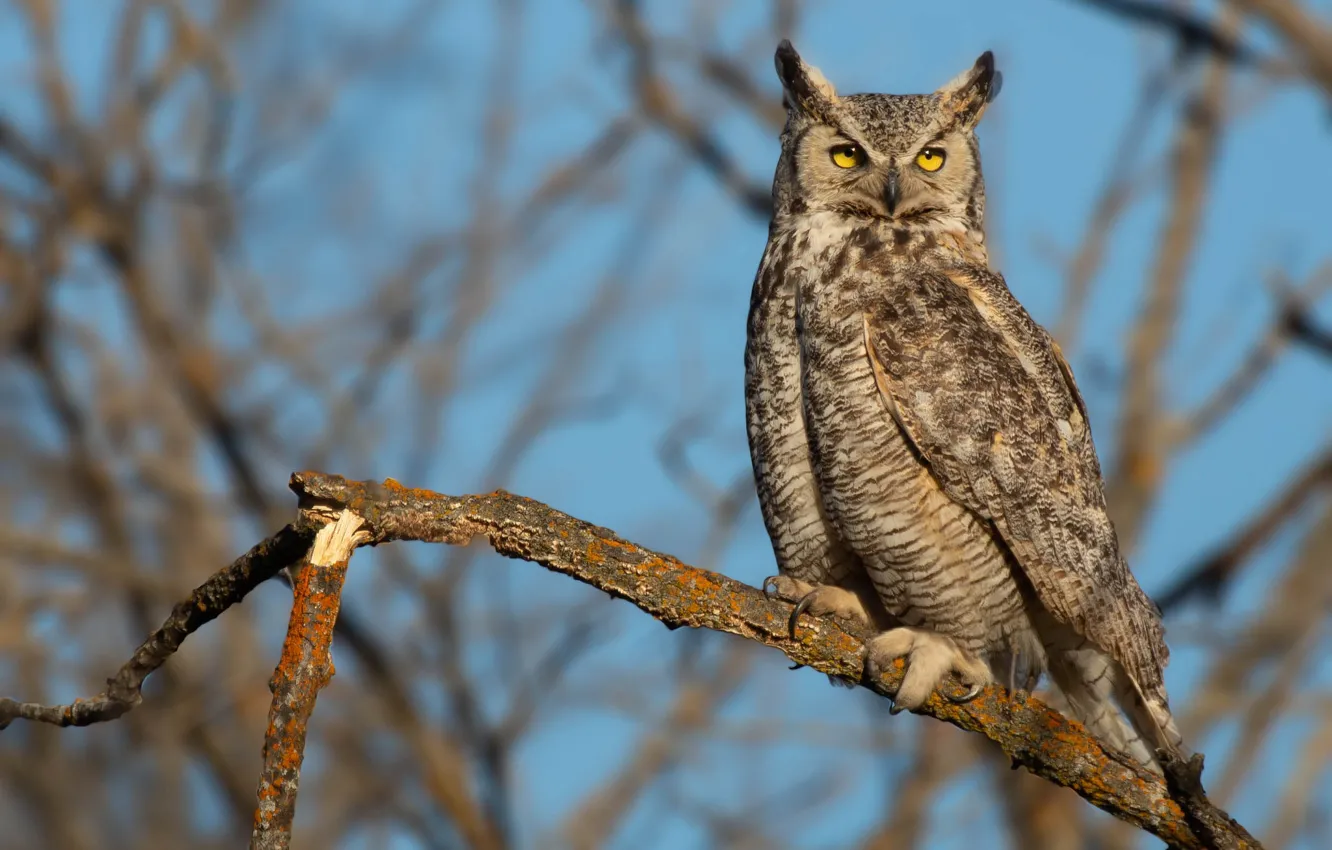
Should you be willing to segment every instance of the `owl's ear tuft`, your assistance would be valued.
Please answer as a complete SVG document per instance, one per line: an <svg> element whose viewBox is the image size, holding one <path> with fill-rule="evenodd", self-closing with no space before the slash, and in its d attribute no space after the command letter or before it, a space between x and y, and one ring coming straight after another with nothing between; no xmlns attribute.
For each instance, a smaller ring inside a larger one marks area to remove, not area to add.
<svg viewBox="0 0 1332 850"><path fill-rule="evenodd" d="M972 127L979 122L987 106L997 97L1002 85L1002 74L996 69L993 52L987 50L976 61L972 68L956 77L936 92L944 109L954 114L956 121L968 127Z"/></svg>
<svg viewBox="0 0 1332 850"><path fill-rule="evenodd" d="M776 71L784 89L784 102L789 110L796 110L820 119L826 118L828 110L835 102L837 97L834 87L817 68L804 62L789 40L784 39L778 46L775 56Z"/></svg>

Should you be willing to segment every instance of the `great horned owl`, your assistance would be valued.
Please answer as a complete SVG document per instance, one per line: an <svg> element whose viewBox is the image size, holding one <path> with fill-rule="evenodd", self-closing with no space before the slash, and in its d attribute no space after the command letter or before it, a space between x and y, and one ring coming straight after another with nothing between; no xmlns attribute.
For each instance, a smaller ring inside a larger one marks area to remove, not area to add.
<svg viewBox="0 0 1332 850"><path fill-rule="evenodd" d="M866 649L871 670L904 655L908 668L893 708L916 709L954 672L969 688L951 699L968 699L993 680L1026 691L1046 672L1074 715L1104 742L1159 770L1156 751L1183 752L1162 677L1168 657L1159 612L1136 582L1118 548L1083 399L1058 348L989 267L983 229L985 199L975 127L1000 86L991 53L932 95L839 94L784 41L775 54L788 112L773 188L774 216L752 294L746 350L747 425L760 502L781 574L768 580L779 595L798 603L791 624L804 611L863 618L881 631Z"/></svg>

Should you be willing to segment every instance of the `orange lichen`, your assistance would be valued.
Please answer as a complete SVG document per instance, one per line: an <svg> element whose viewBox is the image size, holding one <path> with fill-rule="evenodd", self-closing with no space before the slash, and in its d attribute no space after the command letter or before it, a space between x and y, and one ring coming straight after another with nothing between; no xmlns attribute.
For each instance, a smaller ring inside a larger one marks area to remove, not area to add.
<svg viewBox="0 0 1332 850"><path fill-rule="evenodd" d="M639 554L644 551L634 544L624 541L607 537L596 537L595 540L605 547L615 548L623 551L628 554Z"/></svg>
<svg viewBox="0 0 1332 850"><path fill-rule="evenodd" d="M298 573L293 588L293 605L287 632L271 682L273 694L265 737L263 777L257 794L258 800L254 823L255 832L289 829L294 810L296 785L302 763L308 723L319 691L327 685L334 672L330 648L334 626L340 606L340 594L348 567L345 561L327 566L309 562Z"/></svg>
<svg viewBox="0 0 1332 850"><path fill-rule="evenodd" d="M442 494L425 489L407 487L392 478L387 478L381 483L385 489L408 498L425 501L443 498Z"/></svg>
<svg viewBox="0 0 1332 850"><path fill-rule="evenodd" d="M720 586L717 582L710 578L708 574L700 570L691 569L685 571L679 580L681 584L689 584L697 591L703 593L714 593L720 591Z"/></svg>
<svg viewBox="0 0 1332 850"><path fill-rule="evenodd" d="M648 558L639 564L637 568L641 571L662 574L660 573L674 572L679 565L660 556L654 556ZM672 580L674 576L660 576L667 581Z"/></svg>

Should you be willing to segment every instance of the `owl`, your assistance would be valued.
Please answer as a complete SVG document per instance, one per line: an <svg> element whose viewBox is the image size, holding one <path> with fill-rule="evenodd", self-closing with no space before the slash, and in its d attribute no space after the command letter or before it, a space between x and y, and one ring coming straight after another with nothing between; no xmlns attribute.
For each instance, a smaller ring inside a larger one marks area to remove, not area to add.
<svg viewBox="0 0 1332 850"><path fill-rule="evenodd" d="M867 621L877 633L865 648L870 673L901 656L907 665L893 711L918 709L934 691L956 702L970 699L992 681L1026 692L1046 678L1069 711L1105 744L1159 771L1163 759L1183 755L1181 738L1169 709L1163 675L1168 658L1159 611L1138 585L1117 545L1085 405L1059 348L1010 293L1002 276L989 266L984 234L985 193L975 128L1001 84L991 52L939 90L927 95L841 94L785 40L775 53L787 114L773 189L774 212L751 298L745 359L747 429L762 512L780 571L764 587L797 604L792 614L833 614Z"/></svg>

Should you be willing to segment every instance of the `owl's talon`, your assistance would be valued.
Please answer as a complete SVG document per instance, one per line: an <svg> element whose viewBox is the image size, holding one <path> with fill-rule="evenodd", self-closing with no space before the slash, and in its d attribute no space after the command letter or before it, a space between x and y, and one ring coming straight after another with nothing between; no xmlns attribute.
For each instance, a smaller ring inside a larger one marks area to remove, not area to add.
<svg viewBox="0 0 1332 850"><path fill-rule="evenodd" d="M797 602L790 615L788 622L788 630L790 638L795 639L797 622L800 615L809 609L811 603L817 591L811 591L806 594Z"/></svg>
<svg viewBox="0 0 1332 850"><path fill-rule="evenodd" d="M854 592L832 585L814 585L781 575L764 580L765 594L769 585L774 589L771 596L795 603L794 607L788 618L788 634L793 640L796 636L797 621L803 612L815 616L832 615L853 621L869 622L869 615L862 601Z"/></svg>
<svg viewBox="0 0 1332 850"><path fill-rule="evenodd" d="M899 657L905 660L905 673L893 699L895 712L903 710L916 711L952 672L969 688L966 693L957 697L945 696L951 702L962 703L975 698L992 679L988 667L947 637L930 631L902 627L881 633L867 643L867 669L871 676L877 676Z"/></svg>

